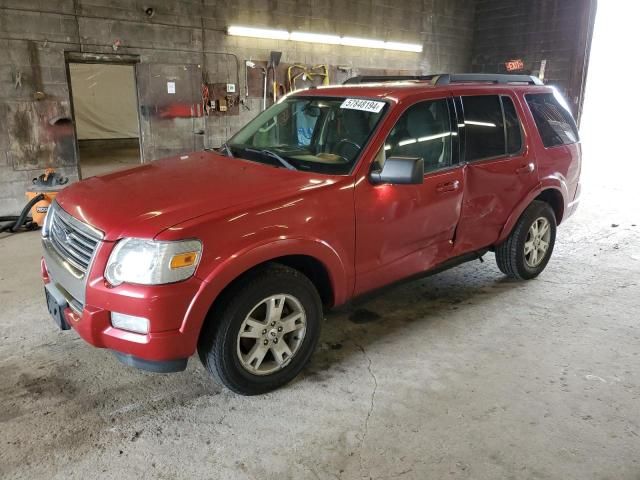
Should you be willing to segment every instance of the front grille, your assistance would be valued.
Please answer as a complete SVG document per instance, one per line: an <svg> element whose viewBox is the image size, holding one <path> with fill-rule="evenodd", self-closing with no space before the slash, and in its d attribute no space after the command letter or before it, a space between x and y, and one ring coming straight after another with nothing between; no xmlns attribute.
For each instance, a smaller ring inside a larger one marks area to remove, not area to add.
<svg viewBox="0 0 640 480"><path fill-rule="evenodd" d="M50 223L50 230L49 234L52 245L58 254L72 266L78 270L83 274L86 273L102 236L100 232L72 217L61 209L56 203L52 207Z"/></svg>

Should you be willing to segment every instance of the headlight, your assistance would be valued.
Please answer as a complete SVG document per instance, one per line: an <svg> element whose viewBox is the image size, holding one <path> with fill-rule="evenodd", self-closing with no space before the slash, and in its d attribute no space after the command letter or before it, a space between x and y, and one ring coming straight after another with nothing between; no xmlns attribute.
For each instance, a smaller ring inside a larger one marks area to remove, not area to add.
<svg viewBox="0 0 640 480"><path fill-rule="evenodd" d="M105 271L105 277L108 282L116 287L124 282L149 285L165 284L184 280L192 276L195 271L201 255L202 245L200 241L196 240L174 241L176 242L146 240L133 238L125 238L117 243L110 256Z"/></svg>

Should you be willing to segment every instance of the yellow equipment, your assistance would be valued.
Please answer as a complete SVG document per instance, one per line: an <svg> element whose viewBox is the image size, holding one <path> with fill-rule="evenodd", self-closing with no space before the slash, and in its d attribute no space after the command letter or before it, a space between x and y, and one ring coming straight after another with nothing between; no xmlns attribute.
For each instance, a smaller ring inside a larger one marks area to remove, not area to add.
<svg viewBox="0 0 640 480"><path fill-rule="evenodd" d="M298 64L290 65L287 71L288 85L290 92L297 90L296 81L301 78L306 81L312 81L317 77L322 78L322 85L329 85L330 82L328 65L324 64L316 65L312 67L307 67L306 65Z"/></svg>

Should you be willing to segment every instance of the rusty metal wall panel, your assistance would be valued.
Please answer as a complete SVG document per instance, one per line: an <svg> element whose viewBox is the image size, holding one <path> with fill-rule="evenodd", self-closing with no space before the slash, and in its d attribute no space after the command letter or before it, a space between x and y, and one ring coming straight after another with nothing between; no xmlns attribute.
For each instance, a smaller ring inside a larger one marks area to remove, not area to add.
<svg viewBox="0 0 640 480"><path fill-rule="evenodd" d="M75 166L77 162L75 149L73 125L70 118L69 103L52 100L35 101L7 102L6 107L7 129L9 133L9 143L7 151L8 162L15 171L22 171L55 167Z"/></svg>

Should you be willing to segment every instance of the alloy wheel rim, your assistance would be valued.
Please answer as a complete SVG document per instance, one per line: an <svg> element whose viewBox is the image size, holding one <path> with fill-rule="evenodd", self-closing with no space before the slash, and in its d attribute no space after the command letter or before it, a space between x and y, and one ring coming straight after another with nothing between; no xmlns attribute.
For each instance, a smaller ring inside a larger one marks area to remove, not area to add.
<svg viewBox="0 0 640 480"><path fill-rule="evenodd" d="M288 294L276 294L262 300L254 306L244 320L240 328L237 339L237 356L243 368L254 375L268 375L281 370L289 364L301 347L306 333L306 314L302 305L298 299Z"/></svg>
<svg viewBox="0 0 640 480"><path fill-rule="evenodd" d="M551 232L550 223L545 217L538 217L531 225L528 231L524 246L524 258L528 267L535 268L539 266L545 258L549 249Z"/></svg>

